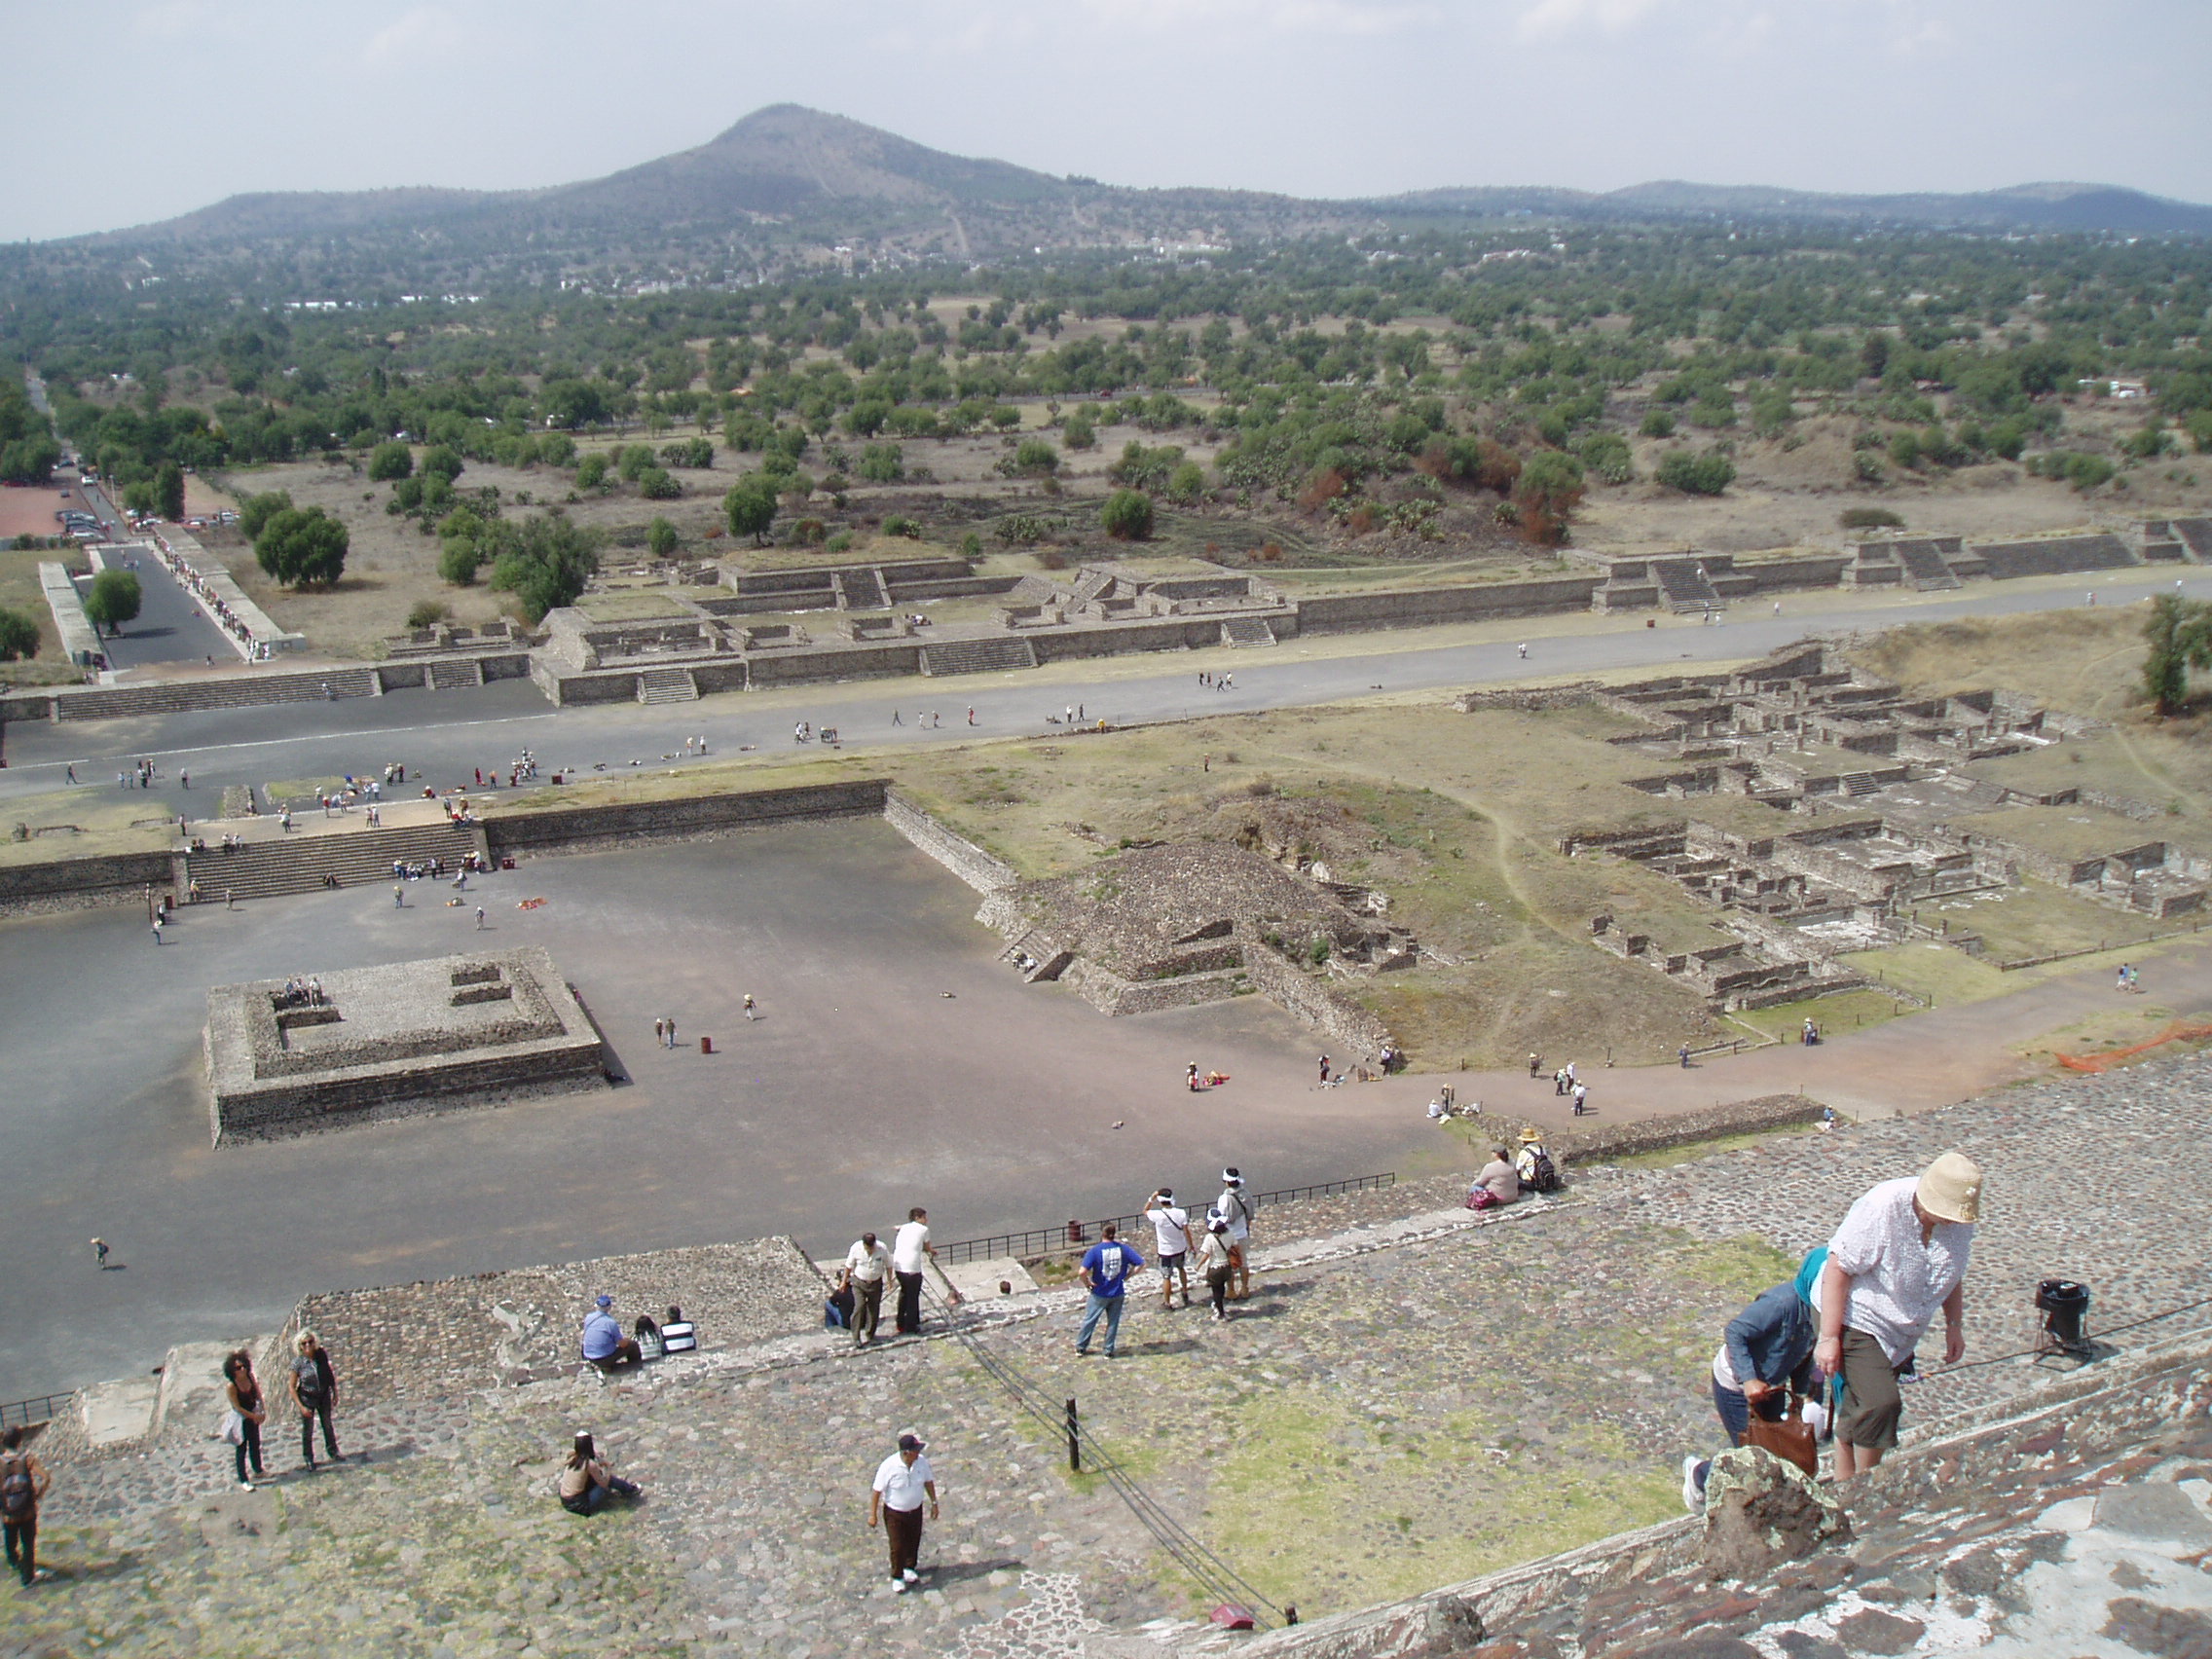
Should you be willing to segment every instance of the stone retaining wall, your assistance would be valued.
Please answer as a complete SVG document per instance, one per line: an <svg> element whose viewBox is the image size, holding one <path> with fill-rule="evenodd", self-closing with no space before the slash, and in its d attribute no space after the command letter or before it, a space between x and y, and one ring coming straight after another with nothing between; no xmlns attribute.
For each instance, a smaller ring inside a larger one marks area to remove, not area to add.
<svg viewBox="0 0 2212 1659"><path fill-rule="evenodd" d="M157 894L170 891L175 871L170 855L166 850L0 866L0 915L19 915L105 905L142 903L149 883Z"/></svg>
<svg viewBox="0 0 2212 1659"><path fill-rule="evenodd" d="M892 788L881 789L881 812L886 822L915 846L979 893L990 897L1012 887L1019 877L1013 866L952 830Z"/></svg>
<svg viewBox="0 0 2212 1659"><path fill-rule="evenodd" d="M1256 989L1321 1033L1336 1048L1370 1061L1377 1060L1385 1047L1396 1047L1394 1036L1378 1015L1332 987L1310 977L1268 946L1258 945L1246 952L1243 973Z"/></svg>
<svg viewBox="0 0 2212 1659"><path fill-rule="evenodd" d="M700 834L753 825L814 818L883 814L888 792L883 779L688 797L675 800L523 810L487 819L484 829L493 856L521 852L541 853Z"/></svg>
<svg viewBox="0 0 2212 1659"><path fill-rule="evenodd" d="M1426 626L1476 619L1526 616L1588 609L1594 593L1607 578L1592 574L1459 587L1386 591L1299 599L1295 606L1300 633Z"/></svg>

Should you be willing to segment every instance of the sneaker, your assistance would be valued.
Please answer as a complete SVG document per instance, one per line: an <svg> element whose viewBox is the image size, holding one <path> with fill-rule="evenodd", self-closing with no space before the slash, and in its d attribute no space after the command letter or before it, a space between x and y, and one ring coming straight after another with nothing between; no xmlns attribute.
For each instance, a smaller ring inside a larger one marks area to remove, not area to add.
<svg viewBox="0 0 2212 1659"><path fill-rule="evenodd" d="M240 1481L239 1484L240 1491L250 1493L256 1490L253 1483L249 1481Z"/></svg>
<svg viewBox="0 0 2212 1659"><path fill-rule="evenodd" d="M919 1572L913 1568L902 1569L902 1578L904 1583L911 1584L919 1581Z"/></svg>
<svg viewBox="0 0 2212 1659"><path fill-rule="evenodd" d="M1686 1510L1692 1514L1702 1513L1705 1507L1706 1480L1711 1461L1690 1454L1683 1457L1681 1496Z"/></svg>
<svg viewBox="0 0 2212 1659"><path fill-rule="evenodd" d="M903 1579L893 1579L893 1594L904 1594L908 1592L909 1585Z"/></svg>
<svg viewBox="0 0 2212 1659"><path fill-rule="evenodd" d="M1210 1316L1213 1322L1226 1322L1227 1316L1225 1310L1213 1310Z"/></svg>
<svg viewBox="0 0 2212 1659"><path fill-rule="evenodd" d="M55 1573L51 1570L43 1567L35 1570L29 1582L33 1584L49 1582L55 1578Z"/></svg>
<svg viewBox="0 0 2212 1659"><path fill-rule="evenodd" d="M1090 1350L1084 1347L1077 1347L1074 1351L1078 1357L1088 1357Z"/></svg>

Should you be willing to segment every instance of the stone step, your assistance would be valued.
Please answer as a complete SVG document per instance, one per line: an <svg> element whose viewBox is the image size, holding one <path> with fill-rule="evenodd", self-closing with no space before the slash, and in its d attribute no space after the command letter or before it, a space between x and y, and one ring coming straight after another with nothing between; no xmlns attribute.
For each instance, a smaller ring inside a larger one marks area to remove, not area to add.
<svg viewBox="0 0 2212 1659"><path fill-rule="evenodd" d="M659 668L645 671L640 675L638 700L641 704L653 705L696 701L699 697L696 682L689 670L681 668Z"/></svg>
<svg viewBox="0 0 2212 1659"><path fill-rule="evenodd" d="M222 903L226 892L239 901L316 891L325 886L324 875L334 875L341 886L354 887L391 881L392 862L426 863L434 856L455 869L464 853L485 851L478 828L437 824L298 836L281 840L250 842L226 855L218 847L187 858L188 878L201 882L203 903Z"/></svg>
<svg viewBox="0 0 2212 1659"><path fill-rule="evenodd" d="M925 676L936 677L1034 668L1039 665L1030 641L1016 637L952 641L927 644L921 647L922 672Z"/></svg>
<svg viewBox="0 0 2212 1659"><path fill-rule="evenodd" d="M430 661L427 674L428 688L432 690L477 686L484 683L481 660L471 658L462 660L444 659Z"/></svg>
<svg viewBox="0 0 2212 1659"><path fill-rule="evenodd" d="M1278 643L1269 622L1265 618L1248 617L1225 619L1220 627L1223 645L1233 646L1271 646Z"/></svg>

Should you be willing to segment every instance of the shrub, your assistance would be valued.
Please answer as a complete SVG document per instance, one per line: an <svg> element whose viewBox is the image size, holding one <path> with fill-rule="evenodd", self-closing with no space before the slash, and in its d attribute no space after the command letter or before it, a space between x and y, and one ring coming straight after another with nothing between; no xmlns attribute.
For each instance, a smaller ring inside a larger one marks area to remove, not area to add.
<svg viewBox="0 0 2212 1659"><path fill-rule="evenodd" d="M12 608L0 608L0 661L31 660L36 654L40 644L40 628L35 618L24 611Z"/></svg>
<svg viewBox="0 0 2212 1659"><path fill-rule="evenodd" d="M1723 493L1736 476L1736 470L1727 458L1715 452L1695 453L1679 450L1665 457L1657 469L1657 481L1663 486L1687 495L1717 496Z"/></svg>
<svg viewBox="0 0 2212 1659"><path fill-rule="evenodd" d="M605 452L595 452L582 458L576 468L575 483L579 491L599 490L605 487L609 468L608 458Z"/></svg>
<svg viewBox="0 0 2212 1659"><path fill-rule="evenodd" d="M1062 431L1062 442L1065 448L1072 451L1089 450L1095 446L1097 440L1095 427L1088 410L1079 409L1069 416Z"/></svg>
<svg viewBox="0 0 2212 1659"><path fill-rule="evenodd" d="M923 529L919 521L906 515L893 514L885 518L882 525L882 531L885 535L898 536L913 539L921 539Z"/></svg>
<svg viewBox="0 0 2212 1659"><path fill-rule="evenodd" d="M1586 435L1575 447L1575 452L1589 471L1606 485L1621 485L1633 481L1635 474L1631 449L1625 437L1610 431L1600 431Z"/></svg>
<svg viewBox="0 0 2212 1659"><path fill-rule="evenodd" d="M637 479L642 497L648 499L670 499L681 498L683 493L682 485L669 471L654 465L644 470Z"/></svg>
<svg viewBox="0 0 2212 1659"><path fill-rule="evenodd" d="M441 444L432 447L425 452L419 470L425 476L436 475L443 476L449 485L464 471L462 459L458 451L450 445Z"/></svg>
<svg viewBox="0 0 2212 1659"><path fill-rule="evenodd" d="M1101 509L1100 524L1108 535L1116 539L1144 540L1151 536L1154 526L1154 506L1149 497L1133 489L1116 490L1108 498Z"/></svg>
<svg viewBox="0 0 2212 1659"><path fill-rule="evenodd" d="M432 599L418 600L411 608L406 618L406 626L412 630L431 627L442 621L449 613L449 608L443 602Z"/></svg>
<svg viewBox="0 0 2212 1659"><path fill-rule="evenodd" d="M368 465L368 477L375 482L396 481L410 476L414 469L413 454L405 443L387 441L378 444L371 454Z"/></svg>
<svg viewBox="0 0 2212 1659"><path fill-rule="evenodd" d="M1905 521L1902 516L1887 508L1867 506L1845 508L1839 515L1839 527L1848 530L1864 530L1904 527Z"/></svg>
<svg viewBox="0 0 2212 1659"><path fill-rule="evenodd" d="M618 452L616 469L624 482L638 483L644 473L655 466L656 458L649 445L639 444L625 447Z"/></svg>
<svg viewBox="0 0 2212 1659"><path fill-rule="evenodd" d="M277 513L291 509L293 502L288 491L278 490L246 497L240 503L238 527L242 536L249 542L256 538L267 522Z"/></svg>
<svg viewBox="0 0 2212 1659"><path fill-rule="evenodd" d="M1048 439L1033 437L1021 440L1010 459L1012 464L1006 468L1013 475L1048 477L1057 472L1059 461L1058 452Z"/></svg>
<svg viewBox="0 0 2212 1659"><path fill-rule="evenodd" d="M702 469L713 466L715 451L711 438L700 436L691 439L679 441L663 446L659 453L659 459L665 466L676 468Z"/></svg>
<svg viewBox="0 0 2212 1659"><path fill-rule="evenodd" d="M1185 505L1197 502L1205 492L1205 472L1199 462L1187 461L1175 468L1166 485L1166 493L1170 499Z"/></svg>
<svg viewBox="0 0 2212 1659"><path fill-rule="evenodd" d="M1056 571L1066 569L1068 562L1064 554L1055 548L1044 548L1035 554L1036 562L1041 569L1050 571Z"/></svg>
<svg viewBox="0 0 2212 1659"><path fill-rule="evenodd" d="M861 479L873 483L891 483L903 480L905 475L903 447L896 443L868 443L864 448L856 470Z"/></svg>
<svg viewBox="0 0 2212 1659"><path fill-rule="evenodd" d="M2052 451L2032 457L2026 463L2027 469L2033 475L2070 483L2079 493L2087 494L2111 480L2117 468L2103 458L2077 452Z"/></svg>
<svg viewBox="0 0 2212 1659"><path fill-rule="evenodd" d="M478 541L468 536L458 536L445 540L438 561L438 571L441 578L453 585L465 587L473 584L483 562L484 555Z"/></svg>
<svg viewBox="0 0 2212 1659"><path fill-rule="evenodd" d="M851 531L841 531L828 538L825 547L826 551L834 554L840 554L851 550L855 543L855 536Z"/></svg>
<svg viewBox="0 0 2212 1659"><path fill-rule="evenodd" d="M649 523L646 539L648 548L654 557L664 559L671 557L678 549L681 538L676 526L666 517L656 516Z"/></svg>
<svg viewBox="0 0 2212 1659"><path fill-rule="evenodd" d="M1641 435L1653 438L1665 438L1673 436L1677 429L1676 418L1671 412L1661 409L1654 409L1646 414L1639 427Z"/></svg>

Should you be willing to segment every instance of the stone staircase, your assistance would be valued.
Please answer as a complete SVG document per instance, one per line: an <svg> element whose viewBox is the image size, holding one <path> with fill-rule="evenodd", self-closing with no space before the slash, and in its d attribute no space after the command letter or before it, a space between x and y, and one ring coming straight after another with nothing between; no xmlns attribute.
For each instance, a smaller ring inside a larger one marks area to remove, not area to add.
<svg viewBox="0 0 2212 1659"><path fill-rule="evenodd" d="M1667 605L1677 613L1726 609L1726 604L1696 560L1652 560L1651 570Z"/></svg>
<svg viewBox="0 0 2212 1659"><path fill-rule="evenodd" d="M950 641L924 645L921 648L922 673L929 678L1034 668L1038 665L1034 648L1028 640L1015 637Z"/></svg>
<svg viewBox="0 0 2212 1659"><path fill-rule="evenodd" d="M433 690L481 686L484 682L481 659L473 658L462 659L437 659L427 664L427 688Z"/></svg>
<svg viewBox="0 0 2212 1659"><path fill-rule="evenodd" d="M249 842L226 854L217 845L188 858L188 879L201 882L203 903L222 903L226 892L242 901L320 890L328 873L346 888L390 882L393 862L425 863L437 856L452 869L467 852L486 852L479 828L438 824L319 834L300 834L274 840Z"/></svg>
<svg viewBox="0 0 2212 1659"><path fill-rule="evenodd" d="M640 676L638 700L641 704L651 705L680 703L699 700L699 693L696 682L690 671L683 668L664 667L645 671Z"/></svg>
<svg viewBox="0 0 2212 1659"><path fill-rule="evenodd" d="M1222 644L1231 646L1272 646L1278 643L1269 622L1265 618L1251 617L1224 619L1221 625Z"/></svg>
<svg viewBox="0 0 2212 1659"><path fill-rule="evenodd" d="M839 608L863 610L888 608L892 603L888 589L877 568L866 567L838 572Z"/></svg>
<svg viewBox="0 0 2212 1659"><path fill-rule="evenodd" d="M248 673L232 680L194 680L72 690L55 698L57 719L86 720L161 715L210 708L254 706L381 694L381 685L374 668L358 668L277 675Z"/></svg>
<svg viewBox="0 0 2212 1659"><path fill-rule="evenodd" d="M1943 591L1959 589L1963 584L1938 550L1926 541L1908 540L1896 543L1896 553L1907 579L1917 591Z"/></svg>
<svg viewBox="0 0 2212 1659"><path fill-rule="evenodd" d="M1877 793L1883 786L1872 774L1865 772L1857 772L1842 775L1842 785L1850 796L1859 797ZM1959 585L1954 578L1953 586Z"/></svg>

